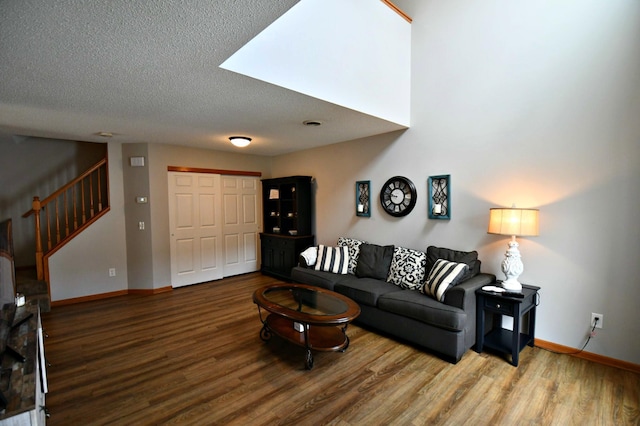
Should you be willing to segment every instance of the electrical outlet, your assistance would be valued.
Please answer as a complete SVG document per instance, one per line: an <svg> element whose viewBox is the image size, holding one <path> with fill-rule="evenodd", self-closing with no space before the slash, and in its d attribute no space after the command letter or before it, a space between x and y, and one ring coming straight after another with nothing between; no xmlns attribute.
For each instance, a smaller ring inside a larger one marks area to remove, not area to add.
<svg viewBox="0 0 640 426"><path fill-rule="evenodd" d="M593 327L595 323L595 326L597 328L603 328L603 315L598 313L592 313L591 316L591 321L590 326ZM596 318L598 319L597 323L595 322Z"/></svg>
<svg viewBox="0 0 640 426"><path fill-rule="evenodd" d="M111 277L115 277L116 275L116 269L114 268L109 268L108 273L110 278Z"/></svg>

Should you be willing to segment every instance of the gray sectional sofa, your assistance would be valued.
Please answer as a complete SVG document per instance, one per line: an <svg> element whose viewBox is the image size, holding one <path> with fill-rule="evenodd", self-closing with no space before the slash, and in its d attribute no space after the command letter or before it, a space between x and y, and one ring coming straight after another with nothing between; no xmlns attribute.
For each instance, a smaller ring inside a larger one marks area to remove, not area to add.
<svg viewBox="0 0 640 426"><path fill-rule="evenodd" d="M400 247L371 245L357 239L340 237L336 248L317 247L317 260L309 262L309 256L301 256L299 265L292 269L292 280L299 283L314 285L340 293L357 302L362 310L356 322L430 350L449 362L457 363L468 349L475 345L476 319L476 301L475 292L478 288L495 282L495 275L480 272L480 262L477 258L477 252L465 252L431 246L424 252ZM432 291L440 273L437 269L440 265L456 266L457 274L451 282L442 281L440 288L445 293ZM348 258L348 268L341 268L339 264ZM327 257L327 250L331 256Z"/></svg>

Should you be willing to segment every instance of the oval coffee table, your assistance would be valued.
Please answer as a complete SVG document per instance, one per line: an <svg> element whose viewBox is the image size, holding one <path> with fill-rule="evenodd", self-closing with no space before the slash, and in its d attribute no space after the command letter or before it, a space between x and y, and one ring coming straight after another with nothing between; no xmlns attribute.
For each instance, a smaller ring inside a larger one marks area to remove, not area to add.
<svg viewBox="0 0 640 426"><path fill-rule="evenodd" d="M263 326L260 332L260 336L263 341L268 341L275 334L292 343L306 348L305 367L309 370L313 368L313 359L312 350L321 351L339 351L343 352L349 347L349 339L346 332L349 323L360 314L360 308L354 301L338 293L310 285L281 283L263 287L255 291L253 295L253 302L258 305L259 316ZM270 313L263 319L261 308Z"/></svg>

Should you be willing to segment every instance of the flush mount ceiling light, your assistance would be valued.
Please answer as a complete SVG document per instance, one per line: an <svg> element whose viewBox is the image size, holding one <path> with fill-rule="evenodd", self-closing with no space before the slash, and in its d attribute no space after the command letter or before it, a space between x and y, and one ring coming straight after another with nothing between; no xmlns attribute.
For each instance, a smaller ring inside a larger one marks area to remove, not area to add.
<svg viewBox="0 0 640 426"><path fill-rule="evenodd" d="M113 133L109 132L106 132L103 131L96 133L96 135L102 137L106 138L110 138L113 137Z"/></svg>
<svg viewBox="0 0 640 426"><path fill-rule="evenodd" d="M252 140L251 138L243 136L231 136L233 137L229 137L230 142L235 146L238 147L245 147L249 145Z"/></svg>

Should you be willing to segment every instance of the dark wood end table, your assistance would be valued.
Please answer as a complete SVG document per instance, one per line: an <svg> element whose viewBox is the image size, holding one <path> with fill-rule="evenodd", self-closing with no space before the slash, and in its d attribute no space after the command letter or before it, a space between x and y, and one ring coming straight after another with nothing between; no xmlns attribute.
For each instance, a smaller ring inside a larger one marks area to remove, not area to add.
<svg viewBox="0 0 640 426"><path fill-rule="evenodd" d="M476 352L481 353L485 346L504 353L511 354L512 365L518 366L520 351L527 345L533 347L535 334L536 307L539 303L538 286L523 285L522 293L524 294L524 298L509 297L503 296L499 293L495 293L478 289L476 293L477 306L476 315ZM513 331L501 328L501 319L503 315L513 317ZM485 330L485 313L493 314L493 329ZM528 327L526 332L520 332L521 319L528 313Z"/></svg>

